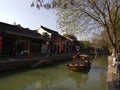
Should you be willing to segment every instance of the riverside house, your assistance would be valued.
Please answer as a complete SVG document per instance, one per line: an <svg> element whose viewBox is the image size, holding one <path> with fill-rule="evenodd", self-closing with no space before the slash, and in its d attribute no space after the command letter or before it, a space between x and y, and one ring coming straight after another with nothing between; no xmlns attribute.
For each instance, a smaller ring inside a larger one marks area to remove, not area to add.
<svg viewBox="0 0 120 90"><path fill-rule="evenodd" d="M36 31L39 33L42 35L43 35L45 41L47 42L51 42L51 43L53 47L52 48L56 47L54 46L59 46L59 49L62 44L63 46L64 44L64 52L68 52L68 48L70 50L71 49L70 44L71 46L72 41L71 41L58 33L58 32L47 28L43 26L42 26ZM43 52L47 52L47 49L44 48L47 48L45 44L43 45L44 49L45 50L42 49ZM60 50L57 51L59 52ZM56 50L55 49L55 51L56 51Z"/></svg>
<svg viewBox="0 0 120 90"><path fill-rule="evenodd" d="M36 31L39 33L44 36L44 35L48 35L48 38L46 38L46 41L51 41L55 43L53 44L59 44L63 43L64 45L66 38L61 35L56 31L49 29L43 26L42 26Z"/></svg>
<svg viewBox="0 0 120 90"><path fill-rule="evenodd" d="M2 51L1 55L5 56L16 55L35 53L40 53L41 47L42 42L43 44L43 38L41 34L40 36L40 34L35 31L37 30L31 30L28 28L24 28L20 25L13 25L1 22L0 23L0 38L2 38L2 40L0 42L1 44L0 45L2 49Z"/></svg>

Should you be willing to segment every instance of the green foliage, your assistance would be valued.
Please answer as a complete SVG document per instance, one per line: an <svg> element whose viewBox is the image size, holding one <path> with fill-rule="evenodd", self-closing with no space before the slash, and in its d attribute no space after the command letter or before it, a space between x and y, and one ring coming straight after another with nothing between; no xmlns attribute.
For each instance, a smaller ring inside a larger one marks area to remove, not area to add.
<svg viewBox="0 0 120 90"><path fill-rule="evenodd" d="M93 44L89 41L79 41L83 44L84 48L88 48L93 47Z"/></svg>
<svg viewBox="0 0 120 90"><path fill-rule="evenodd" d="M96 31L94 30L99 31L97 30L102 29L106 30L106 35L110 42L113 49L114 49L115 53L117 52L117 48L120 42L120 37L118 35L120 27L120 0L51 0L51 2L46 2L48 3L43 2L46 0L35 0L34 1L32 6L36 5L38 8L43 7L48 9L53 8L55 9L59 18L58 17L59 28L63 31L67 33L72 33L72 34L85 32ZM37 1L37 3L35 2ZM112 35L111 33L112 31Z"/></svg>
<svg viewBox="0 0 120 90"><path fill-rule="evenodd" d="M67 37L75 41L77 41L77 39L74 35L70 34L65 34L62 36Z"/></svg>

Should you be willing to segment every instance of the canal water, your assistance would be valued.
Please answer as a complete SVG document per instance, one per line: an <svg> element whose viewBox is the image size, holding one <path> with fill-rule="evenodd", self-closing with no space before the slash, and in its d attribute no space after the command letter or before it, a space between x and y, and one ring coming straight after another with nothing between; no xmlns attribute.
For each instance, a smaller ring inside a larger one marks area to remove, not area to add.
<svg viewBox="0 0 120 90"><path fill-rule="evenodd" d="M69 68L66 68L66 64L67 64L72 62L72 60L60 63L55 63L52 65L45 67L41 67L34 69L27 70L15 72L12 72L4 75L0 75L0 90L106 90L106 81L107 63L107 56L99 56L101 57L96 56L95 57L91 59L92 64L90 70L87 72L74 72L67 69Z"/></svg>

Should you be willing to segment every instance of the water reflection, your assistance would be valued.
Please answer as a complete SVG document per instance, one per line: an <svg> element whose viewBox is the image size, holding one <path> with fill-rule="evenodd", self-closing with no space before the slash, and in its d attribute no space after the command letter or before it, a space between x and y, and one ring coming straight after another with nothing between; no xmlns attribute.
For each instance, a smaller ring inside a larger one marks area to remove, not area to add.
<svg viewBox="0 0 120 90"><path fill-rule="evenodd" d="M7 74L9 75L0 76L0 90L105 90L106 88L106 69L107 63L106 57L102 57L96 57L96 59L93 59L91 60L92 64L90 70L87 72L74 72L67 69L66 64L70 63L72 61L68 62L61 63L59 64L55 63L54 65L46 67L33 69L34 70L29 70L13 73Z"/></svg>
<svg viewBox="0 0 120 90"><path fill-rule="evenodd" d="M88 74L87 73L89 72L81 72L83 73L79 72L69 72L68 74L68 78L70 78L75 82L77 87L80 88L80 85L81 83L84 84L87 82L88 78Z"/></svg>

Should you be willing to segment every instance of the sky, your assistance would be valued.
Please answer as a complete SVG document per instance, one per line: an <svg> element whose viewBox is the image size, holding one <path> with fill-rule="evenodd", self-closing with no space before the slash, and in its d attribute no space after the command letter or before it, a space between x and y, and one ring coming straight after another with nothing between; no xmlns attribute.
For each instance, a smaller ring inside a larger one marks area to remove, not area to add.
<svg viewBox="0 0 120 90"><path fill-rule="evenodd" d="M58 31L60 34L60 31L58 30L56 20L57 20L57 16L56 16L54 11L52 10L40 9L40 10L34 7L32 7L30 6L33 0L0 0L0 22L4 22L10 24L15 24L13 23L20 24L22 27L27 28L31 28L29 29L34 30L40 28L41 25L46 27L55 31Z"/></svg>
<svg viewBox="0 0 120 90"><path fill-rule="evenodd" d="M0 0L0 22L2 22L10 24L15 24L13 23L19 24L23 27L26 28L30 28L28 29L34 30L39 29L41 25L48 28L58 32L58 33L62 35L63 34L59 29L57 25L57 17L54 10L48 10L41 8L40 10L34 7L31 7L31 4L33 0ZM84 36L84 35L80 36L75 36L79 39L77 40L85 40L90 38L85 36L87 35Z"/></svg>

